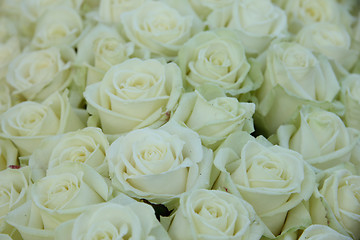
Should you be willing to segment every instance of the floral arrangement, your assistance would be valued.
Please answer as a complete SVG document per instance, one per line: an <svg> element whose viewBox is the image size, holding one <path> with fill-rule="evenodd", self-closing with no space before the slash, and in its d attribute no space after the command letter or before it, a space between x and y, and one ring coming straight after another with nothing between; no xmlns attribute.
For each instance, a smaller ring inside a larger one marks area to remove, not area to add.
<svg viewBox="0 0 360 240"><path fill-rule="evenodd" d="M354 0L56 0L0 0L0 239L28 240L63 239L234 239L238 240L295 239L360 239L360 3Z"/></svg>

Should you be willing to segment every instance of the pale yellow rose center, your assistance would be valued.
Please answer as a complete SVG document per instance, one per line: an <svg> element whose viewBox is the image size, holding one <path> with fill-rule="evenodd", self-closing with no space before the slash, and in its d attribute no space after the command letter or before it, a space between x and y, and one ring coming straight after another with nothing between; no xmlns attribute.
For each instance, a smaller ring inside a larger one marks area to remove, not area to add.
<svg viewBox="0 0 360 240"><path fill-rule="evenodd" d="M321 112L314 112L310 114L309 113L307 120L307 122L318 142L321 147L325 145L332 139L337 136L336 135L338 131L337 130L337 124L335 124L336 119L334 119L332 115Z"/></svg>

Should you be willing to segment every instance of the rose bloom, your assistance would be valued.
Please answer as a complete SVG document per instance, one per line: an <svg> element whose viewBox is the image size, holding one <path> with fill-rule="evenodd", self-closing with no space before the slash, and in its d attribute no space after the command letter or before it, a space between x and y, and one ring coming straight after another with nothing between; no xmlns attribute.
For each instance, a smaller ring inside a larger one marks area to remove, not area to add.
<svg viewBox="0 0 360 240"><path fill-rule="evenodd" d="M294 221L301 226L306 223L291 218L291 211L301 206L301 202L310 198L315 186L315 175L310 165L305 162L300 154L294 151L279 146L273 145L264 138L255 139L245 132L238 132L229 136L227 140L218 148L214 161L214 165L220 172L219 178L216 181L212 189L218 189L229 192L243 198L253 206L257 214L265 224L267 226L266 237L273 238L287 232L286 225L286 221Z"/></svg>
<svg viewBox="0 0 360 240"><path fill-rule="evenodd" d="M351 74L346 77L341 83L341 93L340 97L341 101L345 106L345 110L344 121L347 126L350 127L360 130L360 74Z"/></svg>
<svg viewBox="0 0 360 240"><path fill-rule="evenodd" d="M81 39L77 45L77 54L75 62L78 64L84 65L87 69L87 75L86 86L101 81L107 71L114 65L116 65L128 59L134 51L134 43L131 42L127 43L125 41L120 35L115 28L103 24L99 24L93 28Z"/></svg>
<svg viewBox="0 0 360 240"><path fill-rule="evenodd" d="M273 39L283 36L286 32L287 25L285 12L282 9L275 5L269 0L239 0L241 1L236 1L230 6L226 8L222 8L217 11L215 11L208 17L207 22L210 29L221 27L232 28L238 30L241 39L246 51L246 53L254 55L262 53L268 46Z"/></svg>
<svg viewBox="0 0 360 240"><path fill-rule="evenodd" d="M330 59L334 60L340 64L346 69L351 69L358 60L359 55L359 51L351 47L351 38L345 27L342 25L325 22L323 23L316 23L305 26L296 36L296 41L311 50L315 52L321 53Z"/></svg>
<svg viewBox="0 0 360 240"><path fill-rule="evenodd" d="M84 96L88 104L88 109L89 113L94 115L93 118L100 118L101 127L106 134L117 134L131 131L132 130L158 124L159 125L163 124L168 118L169 112L174 110L178 100L182 91L182 82L180 70L175 63L164 64L159 61L154 59L148 60L142 60L134 58L112 67L105 75L102 81L88 86L84 92Z"/></svg>
<svg viewBox="0 0 360 240"><path fill-rule="evenodd" d="M204 21L206 21L207 18L212 12L218 10L216 9L227 7L233 4L235 0L221 0L223 1L215 0L187 0L187 1L199 17Z"/></svg>
<svg viewBox="0 0 360 240"><path fill-rule="evenodd" d="M118 23L121 21L121 17L124 12L127 12L135 9L142 5L146 0L130 0L132 1L124 0L102 0L99 5L98 16L99 14L100 21L108 23Z"/></svg>
<svg viewBox="0 0 360 240"><path fill-rule="evenodd" d="M181 46L196 32L200 31L202 29L195 29L192 16L183 16L175 9L162 2L152 1L146 1L133 11L126 12L121 15L121 22L123 26L126 37L138 47L150 53L146 55L167 57L171 58L176 57Z"/></svg>
<svg viewBox="0 0 360 240"><path fill-rule="evenodd" d="M57 47L68 46L73 46L76 42L80 36L80 35L83 30L83 25L82 20L80 16L74 9L67 7L58 7L56 8L51 8L46 11L37 22L35 32L31 43L35 48L42 49L57 46Z"/></svg>
<svg viewBox="0 0 360 240"><path fill-rule="evenodd" d="M215 30L201 32L193 37L188 41L184 45L180 50L177 61L182 72L182 74L188 84L193 88L197 88L203 84L210 83L218 86L224 89L228 94L235 95L248 92L254 89L256 79L248 79L248 74L250 67L245 55L245 51L239 35L236 31L228 29L217 29Z"/></svg>
<svg viewBox="0 0 360 240"><path fill-rule="evenodd" d="M308 106L305 106L300 110L299 115L293 124L283 125L278 128L277 135L279 141L279 145L296 151L302 154L305 160L315 167L324 170L343 164L347 164L350 160L352 152L360 138L359 132L346 127L340 117L333 113L321 109Z"/></svg>
<svg viewBox="0 0 360 240"><path fill-rule="evenodd" d="M64 240L76 240L99 239L131 239L135 240L150 239L170 240L170 239L167 233L155 216L154 209L147 204L138 202L126 196L121 195L108 202L96 205L90 208L75 219L65 222L56 229L55 234L55 239Z"/></svg>
<svg viewBox="0 0 360 240"><path fill-rule="evenodd" d="M87 165L76 163L68 163L48 170L46 176L34 182L31 189L31 197L26 203L12 211L7 218L7 222L18 230L24 239L53 239L55 228L62 223L75 218L85 211L90 206L110 200L111 190L106 180L93 169Z"/></svg>
<svg viewBox="0 0 360 240"><path fill-rule="evenodd" d="M264 230L260 220L251 205L242 199L229 193L223 192L224 191L199 189L182 195L180 199L180 205L175 214L168 231L173 240L182 239L186 240L201 239L216 239L257 240L261 238Z"/></svg>
<svg viewBox="0 0 360 240"><path fill-rule="evenodd" d="M62 54L58 48L50 48L48 49L26 52L25 52L15 58L9 65L6 79L8 83L13 89L12 94L19 97L21 100L40 101L44 100L56 91L62 91L71 83L70 70L71 60L75 57L75 53L71 51L67 54Z"/></svg>
<svg viewBox="0 0 360 240"><path fill-rule="evenodd" d="M106 137L99 128L87 127L76 131L45 138L37 149L33 153L30 157L29 164L32 170L32 179L37 180L45 176L47 170L58 166L65 163L71 162L84 163L95 169L98 173L105 177L109 177L108 174L107 164L105 161L105 153L109 146L109 143Z"/></svg>
<svg viewBox="0 0 360 240"><path fill-rule="evenodd" d="M255 111L255 104L251 103L239 102L235 97L226 97L224 93L216 95L216 90L209 87L204 90L205 94L203 95L197 91L185 93L180 100L179 105L172 118L178 121L183 122L190 128L198 133L202 140L204 146L214 149L230 134L236 131L242 130L250 133L254 131L252 116ZM212 93L206 95L206 90ZM218 91L222 91L219 88Z"/></svg>
<svg viewBox="0 0 360 240"><path fill-rule="evenodd" d="M337 111L341 112L343 107L340 103L334 101L340 89L338 81L330 63L324 56L319 56L315 55L308 49L294 42L281 42L271 45L266 54L266 61L262 66L261 71L264 77L264 81L260 88L257 90L256 95L259 101L255 123L268 134L275 133L276 129L282 124L286 123L293 115L297 113L299 107L306 104L320 107L324 109L330 109L335 112Z"/></svg>
<svg viewBox="0 0 360 240"><path fill-rule="evenodd" d="M110 176L115 190L126 193L128 195L140 199L145 198L151 202L165 204L170 208L174 207L178 198L181 193L195 189L202 188L208 188L211 183L210 175L212 162L212 151L202 146L199 135L195 132L181 125L174 121L170 120L169 122L158 129L149 129L149 128L134 130L125 135L120 137L111 144L106 154L108 160Z"/></svg>
<svg viewBox="0 0 360 240"><path fill-rule="evenodd" d="M56 92L41 103L29 101L22 102L10 108L4 113L1 115L0 130L0 134L3 138L10 139L15 144L19 151L20 156L26 156L31 154L39 145L42 139L50 135L55 135L79 129L84 127L83 123L70 105L70 103L66 92L62 94Z"/></svg>
<svg viewBox="0 0 360 240"><path fill-rule="evenodd" d="M324 225L320 225L314 224L306 228L298 239L299 240L352 240L352 238L345 235L343 235L329 227Z"/></svg>
<svg viewBox="0 0 360 240"><path fill-rule="evenodd" d="M325 174L325 175L321 180L318 188L314 193L309 202L309 208L313 223L316 224L327 225L342 234L353 238L354 239L359 239L360 235L360 207L359 209L360 203L359 195L360 189L360 175L354 175L347 170L342 169L340 170L332 171Z"/></svg>

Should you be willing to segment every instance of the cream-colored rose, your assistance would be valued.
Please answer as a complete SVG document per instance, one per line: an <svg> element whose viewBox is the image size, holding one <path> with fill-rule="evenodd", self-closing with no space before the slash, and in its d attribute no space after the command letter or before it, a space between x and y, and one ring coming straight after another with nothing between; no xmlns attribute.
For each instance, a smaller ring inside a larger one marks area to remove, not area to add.
<svg viewBox="0 0 360 240"><path fill-rule="evenodd" d="M319 22L334 22L339 21L340 15L339 6L335 0L287 0L289 1L280 0L280 6L284 9L286 13L288 18L289 30L294 33L297 33L304 26Z"/></svg>
<svg viewBox="0 0 360 240"><path fill-rule="evenodd" d="M180 205L176 212L173 220L168 231L172 239L192 240L209 239L228 240L232 239L241 240L256 240L260 239L264 231L263 226L251 205L242 199L229 193L223 192L224 191L199 189L182 195L180 199Z"/></svg>
<svg viewBox="0 0 360 240"><path fill-rule="evenodd" d="M360 235L360 201L359 197L360 187L360 176L356 175L352 175L348 170L337 170L330 173L321 180L319 190L314 193L309 202L310 211L313 222L315 224L327 225L342 234L353 238L354 239L359 239Z"/></svg>
<svg viewBox="0 0 360 240"><path fill-rule="evenodd" d="M339 83L331 66L327 59L322 56L317 57L308 49L296 43L281 42L275 43L267 50L266 61L262 70L264 77L264 82L256 93L256 95L259 100L259 104L257 111L258 122L261 127L270 134L274 133L278 127L288 121L293 114L297 113L299 107L306 104L319 106L325 109L332 109L332 111L338 111L342 110L342 106L333 102L340 89Z"/></svg>
<svg viewBox="0 0 360 240"><path fill-rule="evenodd" d="M121 17L124 12L127 12L135 9L142 5L146 0L102 0L99 5L99 8L98 12L100 20L101 20L108 23L118 23L121 21Z"/></svg>
<svg viewBox="0 0 360 240"><path fill-rule="evenodd" d="M154 211L152 207L146 204L138 202L132 199L124 203L122 199L119 200L116 198L108 202L92 207L75 219L64 223L57 228L56 231L55 239L62 240L77 240L98 239L102 239L106 238L111 239L131 239L135 240L148 239L152 239L171 240L163 227L155 217Z"/></svg>
<svg viewBox="0 0 360 240"><path fill-rule="evenodd" d="M186 42L182 48L180 49L177 62L187 83L195 89L205 83L210 83L218 86L224 89L228 93L232 95L236 95L254 90L255 84L252 80L247 77L250 67L247 61L244 48L239 36L236 31L228 29L218 29L214 30L201 32Z"/></svg>
<svg viewBox="0 0 360 240"><path fill-rule="evenodd" d="M73 8L65 7L57 7L55 8L51 8L46 11L37 22L35 32L31 44L35 47L41 49L57 46L57 47L70 46L74 46L83 30L83 25L82 20L79 14Z"/></svg>
<svg viewBox="0 0 360 240"><path fill-rule="evenodd" d="M294 123L280 126L277 131L279 145L296 151L302 154L305 160L315 167L323 170L343 164L348 163L350 159L352 151L356 145L356 143L359 139L359 133L346 127L340 117L331 112L317 108L306 106L301 109L297 118Z"/></svg>
<svg viewBox="0 0 360 240"><path fill-rule="evenodd" d="M323 23L316 23L305 26L296 36L296 41L315 52L321 53L331 59L336 61L340 64L347 69L351 69L358 60L359 55L359 51L351 48L351 40L350 36L345 27L339 24L325 22Z"/></svg>
<svg viewBox="0 0 360 240"><path fill-rule="evenodd" d="M12 102L10 90L7 84L5 83L1 83L1 80L0 83L0 115L4 112L8 110L12 105Z"/></svg>
<svg viewBox="0 0 360 240"><path fill-rule="evenodd" d="M132 131L130 130L163 123L167 120L169 112L174 110L182 91L182 80L180 70L175 63L164 64L157 60L153 59L149 60L129 59L120 64L113 66L105 75L102 81L91 85L87 87L84 93L85 98L88 104L88 111L96 117L100 117L101 127L106 134L117 134Z"/></svg>
<svg viewBox="0 0 360 240"><path fill-rule="evenodd" d="M19 166L19 163L17 158L18 156L18 151L11 141L7 139L1 139L0 137L0 171L4 170L10 166L10 167L15 166Z"/></svg>
<svg viewBox="0 0 360 240"><path fill-rule="evenodd" d="M83 0L25 0L27 1L22 1L22 10L25 15L30 21L35 22L48 10L54 8L62 6L72 8L76 10L78 10L83 2Z"/></svg>
<svg viewBox="0 0 360 240"><path fill-rule="evenodd" d="M341 82L341 93L340 98L342 102L345 106L344 123L345 121L346 126L354 128L360 130L360 74L352 74L348 76L347 76L345 80Z"/></svg>
<svg viewBox="0 0 360 240"><path fill-rule="evenodd" d="M240 102L235 98L222 95L218 95L214 92L210 92L207 95L203 96L197 91L189 93L185 93L180 100L179 105L172 118L178 121L183 122L190 128L195 131L200 135L203 144L208 147L214 149L230 134L236 131L242 130L250 133L254 131L252 115L255 113L255 103L248 103Z"/></svg>
<svg viewBox="0 0 360 240"><path fill-rule="evenodd" d="M306 228L304 231L298 239L299 240L352 240L352 238L347 236L343 235L329 227L324 225L320 225L314 224Z"/></svg>
<svg viewBox="0 0 360 240"><path fill-rule="evenodd" d="M285 12L280 8L275 5L269 0L241 0L239 1L234 1L233 5L226 8L222 8L217 11L215 11L207 18L207 23L211 29L221 27L233 28L239 31L240 37L245 48L246 53L253 54L260 54L265 50L273 39L280 37L286 33L287 25Z"/></svg>
<svg viewBox="0 0 360 240"><path fill-rule="evenodd" d="M134 43L126 43L124 39L120 35L115 28L110 27L102 24L99 24L88 32L77 45L77 55L76 62L79 64L85 64L88 68L86 85L88 85L101 81L105 74L112 66L120 63L128 59L130 55L134 52Z"/></svg>
<svg viewBox="0 0 360 240"><path fill-rule="evenodd" d="M29 175L30 171L29 167L25 167L18 169L10 169L10 168L0 171L0 229L1 233L7 233L11 235L12 231L11 227L6 224L5 218L9 212L17 208L26 202L29 192Z"/></svg>
<svg viewBox="0 0 360 240"><path fill-rule="evenodd" d="M6 78L8 83L13 89L12 94L23 100L27 100L42 101L48 97L56 91L62 91L69 85L71 80L70 75L70 60L75 56L71 56L73 53L68 56L67 54L61 54L60 50L56 48L50 48L48 49L35 51L25 52L14 59L9 65L8 72Z"/></svg>
<svg viewBox="0 0 360 240"><path fill-rule="evenodd" d="M193 21L191 16L182 16L176 9L169 6L162 2L149 1L142 3L139 7L132 11L123 13L121 16L121 20L126 37L138 47L152 54L151 56L176 57L181 46L190 38L193 33Z"/></svg>
<svg viewBox="0 0 360 240"><path fill-rule="evenodd" d="M54 231L57 226L66 221L76 218L88 208L93 205L107 201L112 193L106 180L93 169L87 165L76 163L68 163L48 170L46 176L33 183L31 190L31 199L22 206L16 209L8 215L7 222L14 227L20 232L24 239L53 239ZM40 237L48 236L48 238L42 238Z"/></svg>
<svg viewBox="0 0 360 240"><path fill-rule="evenodd" d="M115 189L135 198L144 198L152 202L166 204L171 208L181 193L195 189L202 188L208 188L211 182L210 175L212 160L212 151L202 146L199 135L195 132L171 120L169 122L158 129L151 129L147 128L132 131L113 142L107 152L110 176Z"/></svg>
<svg viewBox="0 0 360 240"><path fill-rule="evenodd" d="M305 162L300 154L294 151L279 146L273 145L262 138L255 140L247 133L239 133L231 135L219 149L215 157L214 164L220 171L220 175L213 188L223 190L240 196L252 205L257 213L270 231L267 237L275 237L290 230L288 224L294 221L296 225L302 226L311 223L311 219L306 220L303 216L305 212L301 210L299 215L295 214L290 214L292 210L301 207L301 202L310 198L315 186L315 175L310 165Z"/></svg>
<svg viewBox="0 0 360 240"><path fill-rule="evenodd" d="M18 149L20 156L30 155L39 145L42 139L50 135L54 135L76 130L85 127L70 105L66 92L60 95L57 91L43 102L40 103L28 101L20 103L12 107L1 115L0 132L2 137L12 140Z"/></svg>
<svg viewBox="0 0 360 240"><path fill-rule="evenodd" d="M10 38L5 42L4 43L0 42L0 80L6 77L7 72L9 63L18 55L20 54L20 43L18 39L19 38L13 37L11 38Z"/></svg>
<svg viewBox="0 0 360 240"><path fill-rule="evenodd" d="M65 133L65 134L53 136L45 138L39 147L34 151L29 160L29 165L32 170L32 179L37 180L45 176L46 170L56 167L64 163L73 162L83 163L88 165L93 168L104 177L108 177L108 171L107 164L105 161L105 153L109 146L109 143L106 137L99 128L88 127L77 131Z"/></svg>

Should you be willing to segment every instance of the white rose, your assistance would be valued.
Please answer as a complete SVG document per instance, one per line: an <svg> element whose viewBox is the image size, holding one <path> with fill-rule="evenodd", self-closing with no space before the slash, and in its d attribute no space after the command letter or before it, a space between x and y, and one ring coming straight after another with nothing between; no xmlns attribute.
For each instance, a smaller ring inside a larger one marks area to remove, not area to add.
<svg viewBox="0 0 360 240"><path fill-rule="evenodd" d="M321 180L318 192L317 189L309 202L311 216L314 224L318 224L327 225L342 234L353 238L354 239L359 239L360 235L360 201L359 197L360 187L360 176L356 175L352 175L348 170L338 170L330 173Z"/></svg>
<svg viewBox="0 0 360 240"><path fill-rule="evenodd" d="M240 196L252 205L258 215L266 225L271 232L267 237L274 237L289 231L288 222L294 221L301 226L304 220L301 215L306 215L305 211L301 211L299 215L289 213L293 210L301 206L301 201L309 199L315 186L315 175L309 164L305 162L300 154L294 151L279 146L275 146L263 139L254 140L248 133L238 133L230 136L225 144L220 147L215 157L214 164L220 171L220 175L213 188L223 190ZM291 215L296 218L292 220Z"/></svg>
<svg viewBox="0 0 360 240"><path fill-rule="evenodd" d="M135 43L135 45L149 52L155 56L173 57L177 56L178 51L183 44L191 37L193 29L193 19L189 16L183 16L174 8L170 7L164 3L153 1L143 2L139 7L132 11L123 13L121 16L121 21L123 25L125 34L130 41Z"/></svg>
<svg viewBox="0 0 360 240"><path fill-rule="evenodd" d="M132 131L126 135L119 138L111 144L107 153L110 175L114 188L132 197L139 198L144 198L152 202L166 204L171 208L181 193L194 189L201 188L206 188L210 186L210 175L212 160L212 151L202 146L200 138L197 133L173 121L170 121L158 129L141 129Z"/></svg>
<svg viewBox="0 0 360 240"><path fill-rule="evenodd" d="M135 240L150 239L170 240L170 239L166 231L155 217L155 213L151 206L136 201L132 199L125 203L124 203L116 198L108 202L92 207L75 219L64 223L57 228L55 238L59 240L73 240L102 239L106 238L113 239L131 239Z"/></svg>
<svg viewBox="0 0 360 240"><path fill-rule="evenodd" d="M289 1L280 0L280 5L285 11L288 17L289 29L291 32L296 33L303 27L310 24L318 22L334 22L339 21L340 15L339 6L335 0L287 0Z"/></svg>
<svg viewBox="0 0 360 240"><path fill-rule="evenodd" d="M80 130L59 135L48 137L44 139L39 147L34 151L29 160L29 165L32 170L32 179L37 180L45 176L46 170L56 167L64 163L73 162L83 163L88 165L93 168L104 177L108 177L107 163L105 161L105 153L109 146L109 143L106 137L99 128L86 127Z"/></svg>
<svg viewBox="0 0 360 240"><path fill-rule="evenodd" d="M12 105L12 100L10 90L7 84L0 81L0 115L4 112L6 112Z"/></svg>
<svg viewBox="0 0 360 240"><path fill-rule="evenodd" d="M298 239L299 240L352 240L352 238L341 234L329 227L324 225L320 225L314 224L306 228Z"/></svg>
<svg viewBox="0 0 360 240"><path fill-rule="evenodd" d="M19 166L18 159L17 160L18 155L18 151L11 141L7 139L1 139L0 137L0 171L4 170L9 167L12 167Z"/></svg>
<svg viewBox="0 0 360 240"><path fill-rule="evenodd" d="M84 96L90 108L88 111L95 116L99 116L104 133L109 134L117 134L127 132L133 129L145 127L164 122L168 117L169 111L173 111L182 91L182 80L180 70L175 63L163 64L159 61L153 59L149 60L129 59L120 64L113 66L105 75L102 81L88 86L84 92Z"/></svg>
<svg viewBox="0 0 360 240"><path fill-rule="evenodd" d="M134 52L134 43L126 43L125 41L116 30L117 29L101 24L99 24L88 32L77 45L77 55L76 62L80 64L84 64L88 67L87 74L87 80L86 85L101 81L104 75L109 69L112 66L120 63L128 59L130 55Z"/></svg>
<svg viewBox="0 0 360 240"><path fill-rule="evenodd" d="M207 19L207 23L211 29L219 27L223 27L232 28L238 30L243 44L244 44L246 52L250 54L259 54L265 50L274 38L281 37L285 33L287 28L286 15L284 11L275 5L269 0L241 0L239 1L234 1L234 4L226 8L223 8L213 12Z"/></svg>
<svg viewBox="0 0 360 240"><path fill-rule="evenodd" d="M17 208L26 202L29 192L29 175L30 171L29 167L24 167L19 169L10 169L10 168L0 171L0 193L1 191L0 198L0 229L1 233L6 233L11 234L14 230L6 224L5 219L9 212Z"/></svg>
<svg viewBox="0 0 360 240"><path fill-rule="evenodd" d="M239 36L236 31L228 29L218 29L210 31L201 32L186 42L179 52L178 59L178 63L186 82L194 88L196 88L205 83L210 83L225 89L226 92L232 95L249 92L255 88L253 81L247 77L250 67L247 61L244 48Z"/></svg>
<svg viewBox="0 0 360 240"><path fill-rule="evenodd" d="M6 42L2 43L0 41L0 80L6 77L7 72L9 63L18 55L19 55L21 50L20 47L20 43L18 39L19 38L13 37L9 38Z"/></svg>
<svg viewBox="0 0 360 240"><path fill-rule="evenodd" d="M230 134L236 131L242 130L250 133L254 131L252 116L255 111L255 103L249 103L239 102L236 98L216 95L213 91L206 96L203 96L197 91L189 93L185 93L180 100L179 105L172 118L178 121L183 122L190 128L198 133L200 136L204 145L214 149Z"/></svg>
<svg viewBox="0 0 360 240"><path fill-rule="evenodd" d="M187 0L190 4L191 6L197 14L202 20L206 20L206 19L211 13L212 12L218 10L216 9L227 7L233 4L235 0L220 0L222 1L216 0Z"/></svg>
<svg viewBox="0 0 360 240"><path fill-rule="evenodd" d="M2 137L12 140L18 149L21 157L22 156L30 155L39 145L42 139L50 135L55 135L79 129L84 126L70 105L68 98L64 92L61 96L57 91L42 103L28 101L17 104L9 109L1 115L0 132Z"/></svg>
<svg viewBox="0 0 360 240"><path fill-rule="evenodd" d="M349 162L351 155L351 153L359 139L359 133L346 127L340 117L333 113L317 108L306 106L301 109L297 118L294 122L294 124L284 125L280 126L277 131L280 146L282 146L296 151L302 154L305 160L315 167L324 170Z"/></svg>
<svg viewBox="0 0 360 240"><path fill-rule="evenodd" d="M17 96L23 100L29 100L42 101L56 91L62 91L69 85L71 80L70 75L70 63L66 56L62 55L59 49L55 48L48 48L50 49L27 52L24 52L13 60L9 65L9 66L6 78L9 85L14 89L12 93L13 95Z"/></svg>
<svg viewBox="0 0 360 240"><path fill-rule="evenodd" d="M22 10L26 17L33 22L36 22L48 9L55 8L61 6L69 7L78 10L83 2L83 0L28 0L22 2Z"/></svg>
<svg viewBox="0 0 360 240"><path fill-rule="evenodd" d="M331 66L327 59L322 56L317 57L308 49L296 43L280 42L282 43L274 43L269 49L266 56L266 62L263 68L264 82L256 93L259 102L258 111L259 123L269 134L274 133L279 126L289 120L292 115L296 113L299 106L306 104L319 106L325 109L332 109L332 111L338 111L342 110L342 106L333 102L340 89L339 83Z"/></svg>
<svg viewBox="0 0 360 240"><path fill-rule="evenodd" d="M82 20L80 16L74 9L67 7L55 7L47 10L37 22L35 32L31 44L35 47L41 49L57 46L59 47L66 46L74 46L83 30L83 25Z"/></svg>
<svg viewBox="0 0 360 240"><path fill-rule="evenodd" d="M46 177L40 179L33 184L31 190L31 199L20 207L11 212L7 218L7 222L19 231L24 239L53 239L54 229L62 223L75 218L91 206L109 200L111 193L109 186L104 178L97 173L94 169L86 165L75 163L68 164L64 164L56 168L48 169ZM45 236L49 238L40 238Z"/></svg>
<svg viewBox="0 0 360 240"><path fill-rule="evenodd" d="M180 199L180 205L177 211L168 231L172 239L194 240L199 239L216 239L256 240L260 239L263 233L264 229L262 224L251 205L242 199L228 193L221 191L200 189L182 195Z"/></svg>
<svg viewBox="0 0 360 240"><path fill-rule="evenodd" d="M146 0L130 0L132 1L126 0L102 0L99 5L99 8L98 12L100 20L109 23L118 23L121 21L121 17L124 12L130 11L135 9L142 5Z"/></svg>
<svg viewBox="0 0 360 240"><path fill-rule="evenodd" d="M345 106L345 110L344 121L347 126L350 127L360 130L360 74L352 74L348 76L347 76L345 80L341 82L341 93L340 98L342 102Z"/></svg>
<svg viewBox="0 0 360 240"><path fill-rule="evenodd" d="M347 69L351 69L358 60L359 55L359 51L350 48L351 46L351 38L345 27L339 24L334 24L325 22L323 23L316 23L305 26L296 36L296 41L315 52L321 53L329 58L334 60L338 62Z"/></svg>

